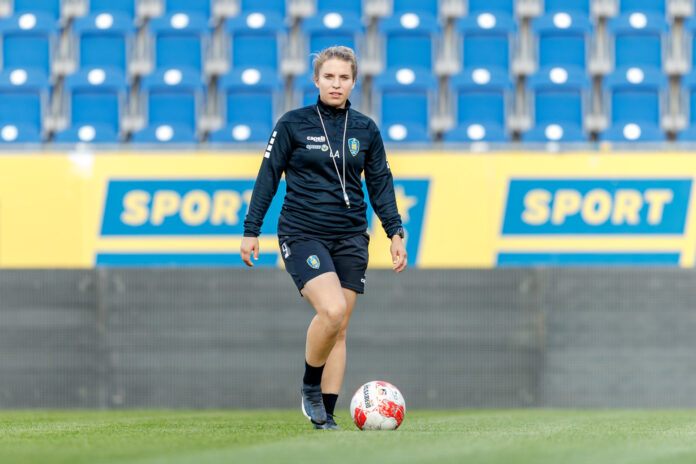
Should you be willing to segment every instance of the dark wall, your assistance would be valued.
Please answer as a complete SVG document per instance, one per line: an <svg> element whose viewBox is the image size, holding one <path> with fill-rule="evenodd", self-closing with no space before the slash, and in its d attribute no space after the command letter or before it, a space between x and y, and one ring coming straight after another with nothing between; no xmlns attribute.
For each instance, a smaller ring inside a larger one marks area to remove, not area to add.
<svg viewBox="0 0 696 464"><path fill-rule="evenodd" d="M693 270L634 268L630 269L563 269L409 270L398 277L389 271L369 271L367 294L359 297L348 334L348 364L339 406L346 407L351 395L365 380L386 379L401 388L409 407L694 407L696 386L696 274ZM299 407L299 385L302 374L305 330L314 312L281 269L198 269L101 269L41 271L0 270L0 408L50 408L191 407L214 408Z"/></svg>

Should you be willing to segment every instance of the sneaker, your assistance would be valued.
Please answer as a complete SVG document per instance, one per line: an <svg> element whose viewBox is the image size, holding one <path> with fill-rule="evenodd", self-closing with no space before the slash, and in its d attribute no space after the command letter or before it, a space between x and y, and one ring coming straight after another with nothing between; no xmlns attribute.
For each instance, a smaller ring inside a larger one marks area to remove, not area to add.
<svg viewBox="0 0 696 464"><path fill-rule="evenodd" d="M320 425L316 424L314 426L315 429L328 430L341 430L341 427L336 424L338 423L335 422L333 414L328 414L327 412L327 419L325 423Z"/></svg>
<svg viewBox="0 0 696 464"><path fill-rule="evenodd" d="M301 391L302 397L302 412L310 421L316 425L321 425L325 423L327 419L327 415L325 409L322 396L321 385L309 385L303 383Z"/></svg>

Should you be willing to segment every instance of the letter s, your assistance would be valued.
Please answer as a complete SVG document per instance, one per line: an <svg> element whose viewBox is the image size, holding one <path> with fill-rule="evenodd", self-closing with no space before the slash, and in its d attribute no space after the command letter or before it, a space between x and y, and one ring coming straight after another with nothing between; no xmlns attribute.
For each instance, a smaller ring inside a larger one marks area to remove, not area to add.
<svg viewBox="0 0 696 464"><path fill-rule="evenodd" d="M151 198L149 193L141 190L133 190L126 194L123 199L123 207L124 209L120 216L122 222L130 226L138 226L142 225L147 221L149 214L149 210L148 205Z"/></svg>
<svg viewBox="0 0 696 464"><path fill-rule="evenodd" d="M549 206L551 199L551 195L549 191L542 189L535 189L526 193L523 200L525 208L521 216L522 220L526 223L532 225L540 225L545 223L548 221L550 214L550 210Z"/></svg>

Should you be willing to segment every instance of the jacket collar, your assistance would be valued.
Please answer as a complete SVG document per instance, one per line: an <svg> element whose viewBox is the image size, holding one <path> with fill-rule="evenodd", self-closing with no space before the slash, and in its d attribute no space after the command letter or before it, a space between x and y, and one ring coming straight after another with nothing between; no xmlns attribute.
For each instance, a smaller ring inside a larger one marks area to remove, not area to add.
<svg viewBox="0 0 696 464"><path fill-rule="evenodd" d="M325 104L318 96L317 102L317 106L323 115L331 117L335 117L340 115L344 115L347 111L350 108L351 104L349 100L347 100L344 108L336 108L332 106Z"/></svg>

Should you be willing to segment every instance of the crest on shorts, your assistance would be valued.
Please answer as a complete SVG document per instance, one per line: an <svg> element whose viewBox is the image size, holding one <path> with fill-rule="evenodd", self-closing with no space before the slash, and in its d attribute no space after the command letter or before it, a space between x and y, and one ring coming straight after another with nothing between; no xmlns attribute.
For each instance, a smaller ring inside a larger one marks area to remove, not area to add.
<svg viewBox="0 0 696 464"><path fill-rule="evenodd" d="M351 138L348 140L348 144L350 152L353 156L357 155L359 151L360 145L359 141L355 138Z"/></svg>
<svg viewBox="0 0 696 464"><path fill-rule="evenodd" d="M319 269L320 265L320 261L318 257L316 255L312 255L307 258L307 263L311 268L315 269Z"/></svg>

